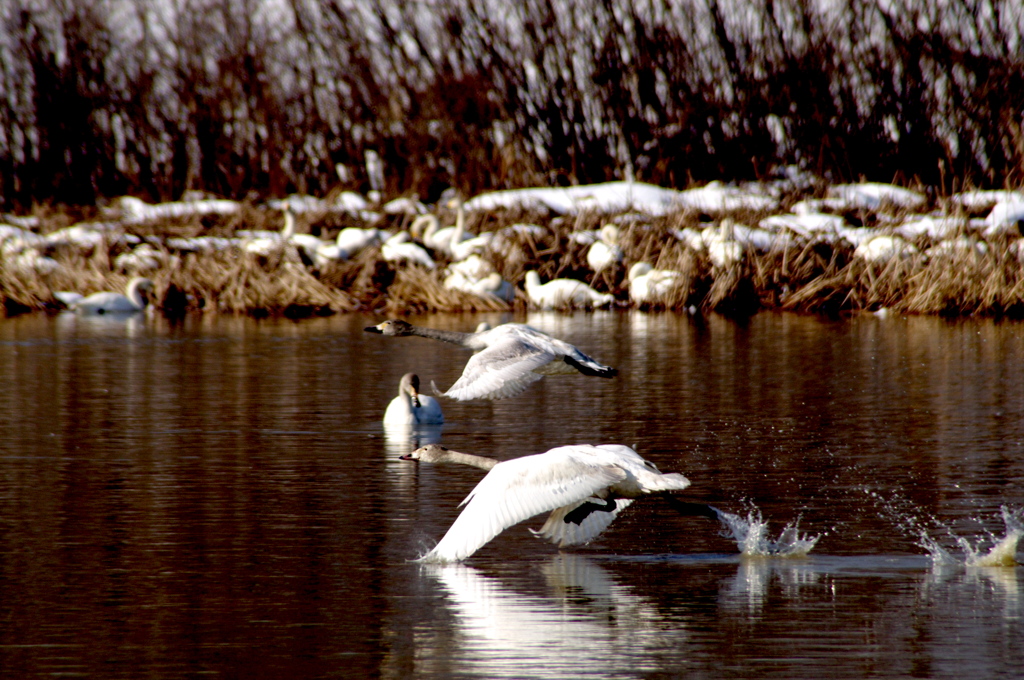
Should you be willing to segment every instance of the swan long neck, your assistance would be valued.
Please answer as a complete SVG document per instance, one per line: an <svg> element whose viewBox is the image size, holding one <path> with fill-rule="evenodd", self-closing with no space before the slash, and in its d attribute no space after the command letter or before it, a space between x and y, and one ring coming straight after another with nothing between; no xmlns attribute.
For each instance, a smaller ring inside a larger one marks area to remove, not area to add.
<svg viewBox="0 0 1024 680"><path fill-rule="evenodd" d="M126 291L126 296L135 307L140 310L144 309L148 305L148 300L142 295L141 288L148 282L143 279L133 279L129 284Z"/></svg>
<svg viewBox="0 0 1024 680"><path fill-rule="evenodd" d="M437 462L442 462L466 465L486 470L493 468L498 462L497 460L481 456L449 450L445 452L443 460L442 458Z"/></svg>
<svg viewBox="0 0 1024 680"><path fill-rule="evenodd" d="M455 228L452 235L451 244L454 245L462 241L465 231L465 216L461 201L458 201Z"/></svg>
<svg viewBox="0 0 1024 680"><path fill-rule="evenodd" d="M469 333L414 326L409 330L410 334L442 341L462 346L466 346L469 339L473 334Z"/></svg>
<svg viewBox="0 0 1024 680"><path fill-rule="evenodd" d="M284 226L281 235L284 240L289 240L295 233L295 217L289 206L284 206Z"/></svg>

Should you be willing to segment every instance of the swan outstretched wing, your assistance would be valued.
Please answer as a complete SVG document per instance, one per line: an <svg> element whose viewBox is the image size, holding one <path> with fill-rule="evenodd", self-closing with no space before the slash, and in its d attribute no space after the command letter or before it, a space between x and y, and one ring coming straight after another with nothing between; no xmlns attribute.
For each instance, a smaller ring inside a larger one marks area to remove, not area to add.
<svg viewBox="0 0 1024 680"><path fill-rule="evenodd" d="M525 390L527 386L543 377L533 371L557 359L554 353L527 343L513 336L505 340L491 345L471 357L459 379L443 395L461 401L473 399L498 399L514 396Z"/></svg>
<svg viewBox="0 0 1024 680"><path fill-rule="evenodd" d="M600 534L614 521L618 514L632 503L634 499L624 498L615 499L616 509L610 512L604 511L596 511L589 514L583 521L578 524L565 520L566 515L577 508L584 501L554 509L541 529L535 531L531 530L535 535L545 539L559 547L564 547L585 544Z"/></svg>
<svg viewBox="0 0 1024 680"><path fill-rule="evenodd" d="M464 502L465 508L439 543L420 560L428 562L450 562L464 560L505 529L538 514L567 506L573 506L625 478L627 473L615 465L589 463L572 455L571 451L563 451L553 455L556 449L547 453L505 461L494 467L474 489Z"/></svg>

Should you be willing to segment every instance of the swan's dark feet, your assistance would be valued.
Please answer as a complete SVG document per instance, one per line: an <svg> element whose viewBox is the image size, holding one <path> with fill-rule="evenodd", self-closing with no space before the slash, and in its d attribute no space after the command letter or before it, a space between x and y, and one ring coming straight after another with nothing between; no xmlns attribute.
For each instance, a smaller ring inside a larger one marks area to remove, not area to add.
<svg viewBox="0 0 1024 680"><path fill-rule="evenodd" d="M563 361L574 368L582 374L588 376L611 378L618 374L618 370L612 367L604 366L591 359L592 365L581 362L569 356L564 356Z"/></svg>
<svg viewBox="0 0 1024 680"><path fill-rule="evenodd" d="M613 512L617 509L617 505L615 501L611 499L605 499L604 504L588 501L583 503L565 515L563 522L579 525L592 513L598 511L609 512Z"/></svg>
<svg viewBox="0 0 1024 680"><path fill-rule="evenodd" d="M685 516L698 516L716 520L720 520L721 511L707 504L681 501L668 494L662 495L666 500L676 511Z"/></svg>

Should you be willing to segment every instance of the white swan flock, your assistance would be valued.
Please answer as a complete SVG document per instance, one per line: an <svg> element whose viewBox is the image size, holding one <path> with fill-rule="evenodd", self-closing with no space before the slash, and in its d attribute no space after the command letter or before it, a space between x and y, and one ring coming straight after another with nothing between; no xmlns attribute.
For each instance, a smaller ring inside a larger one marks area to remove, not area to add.
<svg viewBox="0 0 1024 680"><path fill-rule="evenodd" d="M466 560L505 529L541 513L550 513L543 526L533 533L561 548L587 543L604 531L636 498L658 494L680 513L720 519L723 514L708 505L684 502L670 496L668 492L685 490L691 482L680 473L662 473L628 446L614 444L558 446L546 452L503 461L451 450L438 444L430 444L400 458L425 463L470 465L488 472L460 505L465 507L443 538L420 561L446 563ZM474 351L458 380L442 396L457 400L512 398L546 375L569 374L613 378L618 370L595 361L574 346L523 324L480 325L475 332L459 332L422 327L394 319L364 329L368 332L394 337L417 336L450 343ZM389 404L384 419L385 424L411 425L444 423L439 404L419 392L419 377L409 372L400 380L399 395Z"/></svg>

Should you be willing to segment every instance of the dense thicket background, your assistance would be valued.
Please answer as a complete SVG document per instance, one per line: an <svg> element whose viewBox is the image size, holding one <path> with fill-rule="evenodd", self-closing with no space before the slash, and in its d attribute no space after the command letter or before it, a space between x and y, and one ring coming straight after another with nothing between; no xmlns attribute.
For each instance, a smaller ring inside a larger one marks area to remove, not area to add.
<svg viewBox="0 0 1024 680"><path fill-rule="evenodd" d="M924 184L948 191L965 186L1020 186L1024 165L1024 4L1016 0L829 0L817 3L783 0L441 0L7 0L0 6L0 206L10 210L40 203L88 204L123 193L163 201L195 189L234 198L326 191L336 186L394 194L414 192L428 201L450 184L469 194L483 189L634 178L676 188L707 179L758 179L790 163L834 181L862 179Z"/></svg>

